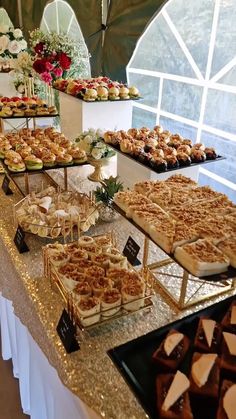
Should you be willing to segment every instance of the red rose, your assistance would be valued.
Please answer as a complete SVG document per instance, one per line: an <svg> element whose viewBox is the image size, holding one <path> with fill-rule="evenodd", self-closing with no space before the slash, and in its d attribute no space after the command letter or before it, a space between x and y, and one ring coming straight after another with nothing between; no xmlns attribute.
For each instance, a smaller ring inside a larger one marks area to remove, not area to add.
<svg viewBox="0 0 236 419"><path fill-rule="evenodd" d="M33 64L33 67L36 72L40 74L46 71L46 65L45 60L41 59L37 59Z"/></svg>
<svg viewBox="0 0 236 419"><path fill-rule="evenodd" d="M43 51L45 44L43 42L39 42L34 48L35 52L38 54L39 54Z"/></svg>
<svg viewBox="0 0 236 419"><path fill-rule="evenodd" d="M70 68L71 64L71 58L67 56L68 55L63 52L60 52L57 56L57 60L59 61L60 65L63 70L68 70Z"/></svg>

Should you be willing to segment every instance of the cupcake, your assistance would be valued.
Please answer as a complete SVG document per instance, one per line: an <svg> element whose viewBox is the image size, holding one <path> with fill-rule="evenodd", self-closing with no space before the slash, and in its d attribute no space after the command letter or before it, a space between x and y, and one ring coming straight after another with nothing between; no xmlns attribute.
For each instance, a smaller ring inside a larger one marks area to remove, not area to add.
<svg viewBox="0 0 236 419"><path fill-rule="evenodd" d="M103 317L109 317L114 315L120 310L121 304L121 295L117 288L112 288L105 291L104 292L101 298L101 313Z"/></svg>
<svg viewBox="0 0 236 419"><path fill-rule="evenodd" d="M206 155L204 151L200 149L197 149L193 148L191 152L191 159L193 163L200 163L205 161L206 159Z"/></svg>
<svg viewBox="0 0 236 419"><path fill-rule="evenodd" d="M99 322L100 318L100 301L98 298L94 297L84 297L86 298L81 298L77 306L77 310L79 317L80 323L81 321L82 326L86 327L96 323Z"/></svg>
<svg viewBox="0 0 236 419"><path fill-rule="evenodd" d="M206 147L204 151L206 155L206 159L209 160L213 160L217 158L217 155L214 148Z"/></svg>
<svg viewBox="0 0 236 419"><path fill-rule="evenodd" d="M75 298L79 300L82 298L86 297L90 297L92 294L92 289L88 282L84 281L77 284L73 291L74 295L75 293Z"/></svg>
<svg viewBox="0 0 236 419"><path fill-rule="evenodd" d="M133 282L130 284L128 284L122 287L122 301L124 305L124 309L129 311L133 311L137 310L142 307L143 307L144 303L144 299L143 298L145 294L145 287L144 283L138 282Z"/></svg>
<svg viewBox="0 0 236 419"><path fill-rule="evenodd" d="M159 173L164 172L167 170L167 164L166 160L160 157L153 157L151 160L150 164L152 169Z"/></svg>
<svg viewBox="0 0 236 419"><path fill-rule="evenodd" d="M79 238L78 243L79 246L86 248L86 247L91 245L94 244L94 239L92 237L88 236L83 236Z"/></svg>
<svg viewBox="0 0 236 419"><path fill-rule="evenodd" d="M165 161L166 159L167 165L167 169L172 170L170 169L175 169L179 167L179 164L176 156L172 155L168 156L166 156Z"/></svg>
<svg viewBox="0 0 236 419"><path fill-rule="evenodd" d="M112 284L112 282L109 278L105 277L99 277L95 279L91 282L92 286L93 294L97 297L101 296L107 289L111 288Z"/></svg>
<svg viewBox="0 0 236 419"><path fill-rule="evenodd" d="M178 162L180 167L184 167L192 165L191 164L191 160L190 156L186 153L182 152L178 152L176 157L177 157Z"/></svg>
<svg viewBox="0 0 236 419"><path fill-rule="evenodd" d="M182 145L184 144L180 145L177 149L178 154L180 152L182 152L190 156L191 152L191 147L188 145Z"/></svg>

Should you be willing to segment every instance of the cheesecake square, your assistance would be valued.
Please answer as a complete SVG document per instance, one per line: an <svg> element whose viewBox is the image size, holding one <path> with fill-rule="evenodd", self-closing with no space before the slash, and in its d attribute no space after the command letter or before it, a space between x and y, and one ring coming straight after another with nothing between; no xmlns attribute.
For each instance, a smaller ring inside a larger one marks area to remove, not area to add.
<svg viewBox="0 0 236 419"><path fill-rule="evenodd" d="M193 419L193 415L191 409L188 391L185 391L167 411L163 410L163 404L174 378L174 374L159 374L156 380L157 407L158 415L158 419Z"/></svg>
<svg viewBox="0 0 236 419"><path fill-rule="evenodd" d="M190 342L189 338L176 330L172 328L169 332L166 337L161 343L160 345L152 355L152 359L161 371L176 371L183 360L190 346ZM169 355L166 352L165 348L168 341L172 344L173 349ZM174 347L175 339L177 343ZM183 339L180 340L181 334ZM179 336L179 338L176 337Z"/></svg>
<svg viewBox="0 0 236 419"><path fill-rule="evenodd" d="M198 326L196 334L194 341L194 346L196 351L206 353L219 353L221 340L221 326L216 322L206 317L201 317L199 320ZM211 342L210 344L209 339Z"/></svg>

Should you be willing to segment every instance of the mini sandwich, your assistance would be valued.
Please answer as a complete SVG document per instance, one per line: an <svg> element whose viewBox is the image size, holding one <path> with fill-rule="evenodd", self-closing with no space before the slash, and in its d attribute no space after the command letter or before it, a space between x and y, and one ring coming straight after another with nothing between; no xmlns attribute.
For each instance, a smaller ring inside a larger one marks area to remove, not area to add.
<svg viewBox="0 0 236 419"><path fill-rule="evenodd" d="M109 100L108 99L108 89L104 86L98 86L97 89L98 100L105 101Z"/></svg>
<svg viewBox="0 0 236 419"><path fill-rule="evenodd" d="M112 100L120 100L119 93L119 89L117 87L113 86L109 88L109 93L108 91L109 97L109 99Z"/></svg>
<svg viewBox="0 0 236 419"><path fill-rule="evenodd" d="M8 168L11 172L21 172L25 171L25 165L23 161L19 162L16 163L12 162L9 161Z"/></svg>
<svg viewBox="0 0 236 419"><path fill-rule="evenodd" d="M140 95L139 91L135 86L131 86L130 88L129 86L129 94L131 98L136 98L140 97Z"/></svg>
<svg viewBox="0 0 236 419"><path fill-rule="evenodd" d="M73 160L74 163L79 164L85 163L87 160L87 155L85 151L80 149L77 146L76 148L72 148L69 152L70 155L72 156Z"/></svg>
<svg viewBox="0 0 236 419"><path fill-rule="evenodd" d="M43 166L46 167L52 167L56 165L56 157L52 152L51 154L50 152L42 156Z"/></svg>
<svg viewBox="0 0 236 419"><path fill-rule="evenodd" d="M43 168L43 164L42 160L33 155L30 155L26 157L24 161L25 161L26 167L29 170L41 170Z"/></svg>
<svg viewBox="0 0 236 419"><path fill-rule="evenodd" d="M87 88L84 95L83 99L86 101L88 101L92 102L96 100L97 100L98 95L96 89L91 88Z"/></svg>
<svg viewBox="0 0 236 419"><path fill-rule="evenodd" d="M121 87L120 88L119 94L121 99L124 100L130 99L129 93L129 89L127 87L123 86Z"/></svg>
<svg viewBox="0 0 236 419"><path fill-rule="evenodd" d="M68 166L73 164L73 159L71 155L69 154L62 154L58 155L56 159L56 163L60 166Z"/></svg>

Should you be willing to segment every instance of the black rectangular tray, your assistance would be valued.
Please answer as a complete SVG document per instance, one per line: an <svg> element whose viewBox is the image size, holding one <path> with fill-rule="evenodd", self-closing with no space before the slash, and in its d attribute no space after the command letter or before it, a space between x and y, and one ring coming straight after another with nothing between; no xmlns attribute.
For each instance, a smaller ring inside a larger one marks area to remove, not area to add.
<svg viewBox="0 0 236 419"><path fill-rule="evenodd" d="M109 206L119 213L133 225L150 240L158 247L170 258L183 269L193 276L180 262L176 260L173 253L168 253L150 237L148 233L141 227L134 222L131 218L127 218L125 211L122 210L116 203L111 200L109 202ZM201 280L212 281L212 282L225 281L228 279L236 278L236 268L229 266L227 270L228 271L223 272L223 273L200 277Z"/></svg>
<svg viewBox="0 0 236 419"><path fill-rule="evenodd" d="M71 96L84 102L89 103L108 103L106 102L112 103L110 102L114 103L128 101L133 101L131 100L137 101L142 99L144 98L140 96L136 98L132 97L131 97L128 99L123 99L121 98L117 100L108 99L106 100L98 100L91 101L83 99L83 97L78 95L79 96L75 96L62 90L58 89L54 87L52 87L56 90L65 94L69 96Z"/></svg>
<svg viewBox="0 0 236 419"><path fill-rule="evenodd" d="M224 160L227 158L226 157L218 155L216 159L211 159L203 161L205 162L193 163L189 164L191 165L185 166L181 166L174 168L168 169L161 171L156 170L150 166L146 164L139 161L130 155L130 154L122 152L119 147L117 147L113 145L107 143L103 140L105 144L113 149L122 155L133 161L142 166L158 174L162 173L166 173L182 169L186 169L190 167L198 166L216 162L219 161Z"/></svg>
<svg viewBox="0 0 236 419"><path fill-rule="evenodd" d="M70 168L83 166L89 164L89 162L87 161L83 163L75 163L68 165L57 165L50 167L43 167L42 169L38 170L30 170L26 168L24 171L18 172L13 172L9 170L7 165L4 163L3 159L0 159L1 164L4 168L9 177L13 176L22 175L26 173L32 174L41 173L47 171L58 169Z"/></svg>
<svg viewBox="0 0 236 419"><path fill-rule="evenodd" d="M20 116L1 116L0 119L24 119L41 118L50 118L57 117L59 116L58 112L57 114L40 115L36 115L38 114L27 116L28 115Z"/></svg>
<svg viewBox="0 0 236 419"><path fill-rule="evenodd" d="M204 316L208 316L217 321L221 320L232 302L236 296L232 296L224 300L209 307L174 322L149 333L145 335L114 348L108 351L108 354L122 375L129 385L146 412L151 419L159 419L156 407L156 396L155 381L158 374L158 367L153 364L152 359L152 355L159 346L168 333L170 329L175 329L187 335L193 341L197 329L199 317ZM203 405L204 413L199 408L198 412L194 411L194 419L216 419L215 413L207 403ZM183 373L188 373L193 351L193 348L191 347L186 357L179 368Z"/></svg>

